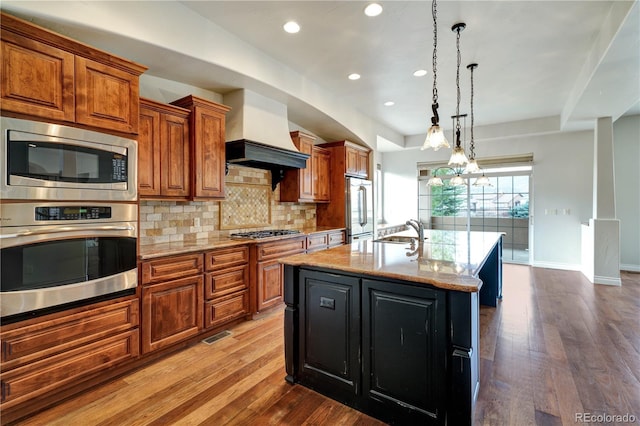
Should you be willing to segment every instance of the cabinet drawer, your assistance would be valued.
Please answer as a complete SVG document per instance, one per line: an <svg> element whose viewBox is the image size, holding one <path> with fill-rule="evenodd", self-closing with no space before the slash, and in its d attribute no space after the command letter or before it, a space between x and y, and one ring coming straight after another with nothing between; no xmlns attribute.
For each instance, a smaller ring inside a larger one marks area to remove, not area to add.
<svg viewBox="0 0 640 426"><path fill-rule="evenodd" d="M191 255L184 255L157 259L143 262L141 265L142 273L142 284L154 283L203 273L203 256L200 254L193 254Z"/></svg>
<svg viewBox="0 0 640 426"><path fill-rule="evenodd" d="M327 248L329 239L328 238L328 234L324 233L317 234L312 234L307 237L307 247L306 247L308 251L313 251Z"/></svg>
<svg viewBox="0 0 640 426"><path fill-rule="evenodd" d="M249 250L248 246L240 246L231 248L214 250L205 253L205 269L207 272L217 270L248 263L249 257Z"/></svg>
<svg viewBox="0 0 640 426"><path fill-rule="evenodd" d="M345 244L346 240L346 233L344 230L339 232L331 233L328 236L328 246L331 247L339 245Z"/></svg>
<svg viewBox="0 0 640 426"><path fill-rule="evenodd" d="M267 243L258 244L257 249L257 257L258 261L273 259L284 256L303 252L306 248L306 236L301 236L299 237Z"/></svg>
<svg viewBox="0 0 640 426"><path fill-rule="evenodd" d="M9 371L5 371L1 374L2 400L2 410L54 391L62 387L77 384L82 378L111 367L124 361L137 357L139 350L139 329L134 329L89 344Z"/></svg>
<svg viewBox="0 0 640 426"><path fill-rule="evenodd" d="M1 333L3 371L16 366L60 353L119 332L139 326L139 303L137 298L127 301L121 302L87 311L32 325L19 328Z"/></svg>
<svg viewBox="0 0 640 426"><path fill-rule="evenodd" d="M205 303L205 328L209 328L214 327L235 319L241 318L249 313L249 293L247 289L241 292L217 299Z"/></svg>
<svg viewBox="0 0 640 426"><path fill-rule="evenodd" d="M210 299L216 297L223 296L234 292L248 288L249 278L249 265L244 265L220 272L216 273L207 273L205 276L205 298Z"/></svg>

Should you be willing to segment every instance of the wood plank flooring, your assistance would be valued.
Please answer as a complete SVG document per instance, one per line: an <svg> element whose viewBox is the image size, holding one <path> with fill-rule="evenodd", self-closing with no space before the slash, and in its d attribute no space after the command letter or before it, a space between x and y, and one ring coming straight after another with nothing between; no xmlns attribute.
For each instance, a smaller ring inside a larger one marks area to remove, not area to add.
<svg viewBox="0 0 640 426"><path fill-rule="evenodd" d="M640 423L640 274L622 273L623 287L593 286L578 272L534 268L518 265L504 265L504 298L497 308L481 307L481 388L475 412L475 423L483 425L567 425L576 423L578 413L597 415L635 415L635 424ZM200 343L22 421L19 425L270 425L382 425L378 421L300 386L291 386L285 382L282 327L283 321L282 308L266 316L234 327L231 335L209 345ZM612 421L593 422L589 424L623 424Z"/></svg>

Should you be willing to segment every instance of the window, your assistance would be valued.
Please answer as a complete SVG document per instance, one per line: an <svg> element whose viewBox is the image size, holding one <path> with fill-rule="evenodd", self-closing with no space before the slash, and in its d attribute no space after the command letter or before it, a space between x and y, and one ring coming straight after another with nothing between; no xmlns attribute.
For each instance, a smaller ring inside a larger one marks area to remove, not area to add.
<svg viewBox="0 0 640 426"><path fill-rule="evenodd" d="M503 165L494 165L490 168L484 169L484 173L491 182L492 186L473 186L478 175L463 175L467 182L466 186L451 186L446 176L454 173L453 169L439 168L435 166L419 169L419 217L426 227L433 229L464 231L468 230L473 231L503 232L503 260L519 263L529 263L529 218L531 165ZM426 183L431 174L431 170L437 170L437 176L442 176L444 186L428 187Z"/></svg>

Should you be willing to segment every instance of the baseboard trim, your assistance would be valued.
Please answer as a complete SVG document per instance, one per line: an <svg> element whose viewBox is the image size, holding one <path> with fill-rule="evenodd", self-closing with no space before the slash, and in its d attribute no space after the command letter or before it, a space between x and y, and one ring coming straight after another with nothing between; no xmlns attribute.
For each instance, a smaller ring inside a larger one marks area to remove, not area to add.
<svg viewBox="0 0 640 426"><path fill-rule="evenodd" d="M626 264L621 264L620 267L621 271L636 272L640 272L640 265Z"/></svg>
<svg viewBox="0 0 640 426"><path fill-rule="evenodd" d="M531 266L542 268L555 269L567 270L574 271L581 271L582 267L580 264L570 264L550 262L544 262L534 261Z"/></svg>
<svg viewBox="0 0 640 426"><path fill-rule="evenodd" d="M619 278L610 277L594 276L594 284L608 285L615 286L621 286L622 284L621 279Z"/></svg>

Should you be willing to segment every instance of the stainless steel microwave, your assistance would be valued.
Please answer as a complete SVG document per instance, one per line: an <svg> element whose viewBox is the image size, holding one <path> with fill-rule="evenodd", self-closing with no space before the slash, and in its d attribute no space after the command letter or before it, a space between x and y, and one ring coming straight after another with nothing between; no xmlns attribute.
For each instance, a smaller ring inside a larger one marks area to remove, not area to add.
<svg viewBox="0 0 640 426"><path fill-rule="evenodd" d="M137 145L135 140L107 134L66 126L13 118L1 117L2 137L2 157L0 167L0 198L19 200L84 200L137 201Z"/></svg>

